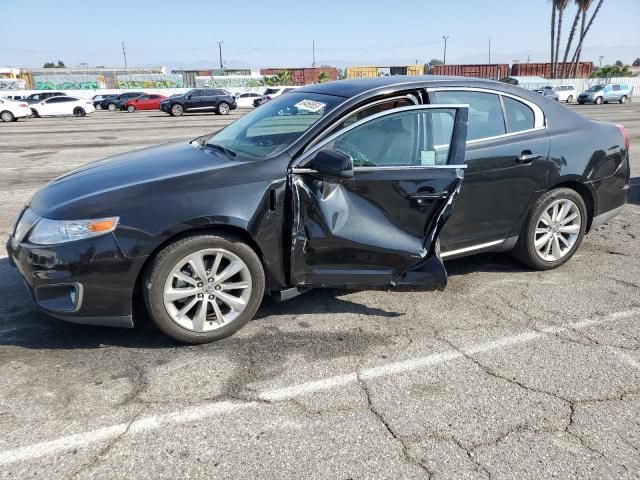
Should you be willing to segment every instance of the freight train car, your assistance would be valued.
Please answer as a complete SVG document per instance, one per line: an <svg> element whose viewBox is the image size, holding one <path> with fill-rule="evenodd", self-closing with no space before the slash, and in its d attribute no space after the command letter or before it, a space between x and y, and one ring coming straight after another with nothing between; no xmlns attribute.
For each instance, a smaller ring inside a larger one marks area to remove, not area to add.
<svg viewBox="0 0 640 480"><path fill-rule="evenodd" d="M276 75L280 72L286 71L290 74L294 85L298 86L311 84L319 82L321 76L324 72L326 81L332 81L337 79L337 69L332 67L312 67L308 68L262 68L259 73L264 76L269 76Z"/></svg>
<svg viewBox="0 0 640 480"><path fill-rule="evenodd" d="M511 70L511 76L537 76L545 78L551 78L551 63L517 63L512 65ZM556 78L589 78L593 71L593 62L580 62L575 75L569 75L570 63L558 63Z"/></svg>
<svg viewBox="0 0 640 480"><path fill-rule="evenodd" d="M447 64L445 65L435 65L431 67L431 74L436 75L443 75L469 77L498 80L509 75L509 64Z"/></svg>

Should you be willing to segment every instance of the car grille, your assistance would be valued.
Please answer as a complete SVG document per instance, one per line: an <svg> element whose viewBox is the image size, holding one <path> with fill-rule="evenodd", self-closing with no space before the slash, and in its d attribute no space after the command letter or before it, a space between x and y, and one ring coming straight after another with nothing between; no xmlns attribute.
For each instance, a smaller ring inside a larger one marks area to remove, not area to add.
<svg viewBox="0 0 640 480"><path fill-rule="evenodd" d="M21 242L26 236L33 227L41 218L31 210L27 208L22 215L19 220L16 226L14 234L14 238L17 243Z"/></svg>

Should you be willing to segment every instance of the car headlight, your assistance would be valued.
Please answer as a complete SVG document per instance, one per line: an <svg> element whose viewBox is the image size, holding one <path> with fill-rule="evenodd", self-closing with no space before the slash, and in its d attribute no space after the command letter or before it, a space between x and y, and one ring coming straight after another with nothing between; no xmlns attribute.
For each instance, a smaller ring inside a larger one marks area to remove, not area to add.
<svg viewBox="0 0 640 480"><path fill-rule="evenodd" d="M108 218L86 220L53 220L42 218L35 224L28 236L28 241L35 244L46 245L58 244L100 236L114 231L119 221L119 217L110 217Z"/></svg>

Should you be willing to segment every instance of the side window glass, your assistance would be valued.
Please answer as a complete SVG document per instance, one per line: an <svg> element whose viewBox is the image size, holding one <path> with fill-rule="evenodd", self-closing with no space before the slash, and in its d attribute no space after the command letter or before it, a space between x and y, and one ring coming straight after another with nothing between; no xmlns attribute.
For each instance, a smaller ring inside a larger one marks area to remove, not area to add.
<svg viewBox="0 0 640 480"><path fill-rule="evenodd" d="M446 163L454 125L455 109L439 109L430 111L406 111L388 115L370 121L344 133L323 147L338 150L352 156L354 167L423 166L432 166Z"/></svg>
<svg viewBox="0 0 640 480"><path fill-rule="evenodd" d="M416 104L407 98L397 98L395 99L391 99L387 102L379 103L363 109L346 117L343 121L332 129L332 133L342 129L372 115L385 111Z"/></svg>
<svg viewBox="0 0 640 480"><path fill-rule="evenodd" d="M501 135L506 133L504 118L498 95L489 93L462 91L438 91L430 94L431 103L446 104L469 104L469 114L467 138L469 141Z"/></svg>
<svg viewBox="0 0 640 480"><path fill-rule="evenodd" d="M509 133L517 132L526 130L533 129L535 125L535 120L534 113L528 106L523 103L509 97L504 96L502 97L504 105L508 129Z"/></svg>
<svg viewBox="0 0 640 480"><path fill-rule="evenodd" d="M612 87L614 91L619 91L621 90L620 85L613 85L613 87Z"/></svg>

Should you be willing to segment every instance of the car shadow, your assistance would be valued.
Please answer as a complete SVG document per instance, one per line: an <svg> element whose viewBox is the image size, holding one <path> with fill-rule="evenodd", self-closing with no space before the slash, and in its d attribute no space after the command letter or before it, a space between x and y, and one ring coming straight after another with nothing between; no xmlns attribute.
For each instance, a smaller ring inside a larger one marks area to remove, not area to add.
<svg viewBox="0 0 640 480"><path fill-rule="evenodd" d="M640 205L640 177L632 177L630 180L630 189L628 199L628 203L635 205Z"/></svg>

